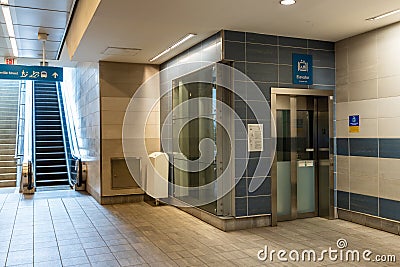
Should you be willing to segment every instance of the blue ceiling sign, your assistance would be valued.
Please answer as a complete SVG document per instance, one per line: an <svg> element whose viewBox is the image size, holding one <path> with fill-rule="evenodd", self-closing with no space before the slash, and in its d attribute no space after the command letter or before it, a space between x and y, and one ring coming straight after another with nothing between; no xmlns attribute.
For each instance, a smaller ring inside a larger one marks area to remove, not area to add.
<svg viewBox="0 0 400 267"><path fill-rule="evenodd" d="M313 62L312 55L302 54L292 54L292 64L293 68L292 70L293 80L293 84L313 85Z"/></svg>
<svg viewBox="0 0 400 267"><path fill-rule="evenodd" d="M14 65L0 64L0 79L21 80L49 81L58 81L63 82L63 68L59 67L38 66L34 66Z"/></svg>

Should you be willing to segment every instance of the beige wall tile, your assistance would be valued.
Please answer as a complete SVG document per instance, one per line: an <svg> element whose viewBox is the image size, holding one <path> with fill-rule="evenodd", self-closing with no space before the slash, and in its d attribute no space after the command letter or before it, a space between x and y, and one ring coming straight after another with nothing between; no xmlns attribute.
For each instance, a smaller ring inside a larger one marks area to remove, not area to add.
<svg viewBox="0 0 400 267"><path fill-rule="evenodd" d="M378 114L379 118L387 118L400 117L400 107L399 109L400 101L400 96L396 97L380 98L378 104Z"/></svg>
<svg viewBox="0 0 400 267"><path fill-rule="evenodd" d="M366 157L352 157L354 156L350 157L350 174L351 178L356 176L377 177L378 177L378 170L379 160L378 158Z"/></svg>
<svg viewBox="0 0 400 267"><path fill-rule="evenodd" d="M376 79L372 79L374 80L367 80L359 82L352 83L348 85L349 91L349 101L355 101L371 99L376 99L378 96L378 84Z"/></svg>
<svg viewBox="0 0 400 267"><path fill-rule="evenodd" d="M375 32L370 32L363 34L359 35L352 38L348 46L348 61L349 71L364 69L374 66L376 67L377 63L377 37Z"/></svg>
<svg viewBox="0 0 400 267"><path fill-rule="evenodd" d="M360 118L360 129L359 133L348 133L350 134L348 136L351 138L376 138L378 135L378 120L376 119L364 119ZM348 121L347 122L347 131L349 132Z"/></svg>
<svg viewBox="0 0 400 267"><path fill-rule="evenodd" d="M400 201L400 175L399 177L400 169L400 159L388 159L381 158L379 161L379 189L380 197L395 200Z"/></svg>
<svg viewBox="0 0 400 267"><path fill-rule="evenodd" d="M349 101L349 87L347 83L344 85L338 85L337 83L336 90L336 103L347 102ZM338 81L337 82L338 84Z"/></svg>
<svg viewBox="0 0 400 267"><path fill-rule="evenodd" d="M400 96L400 75L395 75L397 76L392 76L378 79L378 95L380 98L389 97Z"/></svg>
<svg viewBox="0 0 400 267"><path fill-rule="evenodd" d="M378 121L378 136L381 138L400 138L400 117L396 117L394 118L379 118Z"/></svg>
<svg viewBox="0 0 400 267"><path fill-rule="evenodd" d="M347 118L351 115L360 115L360 119L366 119L377 118L378 116L378 101L377 99L373 99L371 100L353 101L348 103L348 114Z"/></svg>
<svg viewBox="0 0 400 267"><path fill-rule="evenodd" d="M350 191L350 185L349 174L348 172L344 172L342 173L338 173L336 174L337 180L337 184L336 186L337 190L348 192Z"/></svg>
<svg viewBox="0 0 400 267"><path fill-rule="evenodd" d="M378 187L378 182L379 158L357 157L350 157L350 188L351 192L359 194L363 194L371 196L378 196L379 192Z"/></svg>
<svg viewBox="0 0 400 267"><path fill-rule="evenodd" d="M378 197L379 195L379 189L378 191L379 182L378 177L360 176L350 176L350 191L353 193L371 196Z"/></svg>
<svg viewBox="0 0 400 267"><path fill-rule="evenodd" d="M347 120L349 115L348 108L349 104L346 102L342 102L344 103L337 103L336 106L336 120Z"/></svg>
<svg viewBox="0 0 400 267"><path fill-rule="evenodd" d="M339 120L341 121L336 121L336 137L339 138L347 138L349 137L349 133L348 120Z"/></svg>
<svg viewBox="0 0 400 267"><path fill-rule="evenodd" d="M370 66L360 69L349 71L349 77L348 79L350 83L351 83L368 80L375 79L378 77L378 69L376 65L372 66Z"/></svg>
<svg viewBox="0 0 400 267"><path fill-rule="evenodd" d="M101 100L101 110L104 111L125 111L131 99L128 97L102 97Z"/></svg>

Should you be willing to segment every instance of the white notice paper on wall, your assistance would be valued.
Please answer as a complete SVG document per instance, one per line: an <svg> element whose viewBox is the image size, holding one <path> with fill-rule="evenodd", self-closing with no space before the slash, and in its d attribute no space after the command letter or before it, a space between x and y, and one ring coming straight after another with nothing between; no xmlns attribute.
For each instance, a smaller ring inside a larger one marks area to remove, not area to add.
<svg viewBox="0 0 400 267"><path fill-rule="evenodd" d="M263 124L248 124L248 151L251 152L263 151Z"/></svg>

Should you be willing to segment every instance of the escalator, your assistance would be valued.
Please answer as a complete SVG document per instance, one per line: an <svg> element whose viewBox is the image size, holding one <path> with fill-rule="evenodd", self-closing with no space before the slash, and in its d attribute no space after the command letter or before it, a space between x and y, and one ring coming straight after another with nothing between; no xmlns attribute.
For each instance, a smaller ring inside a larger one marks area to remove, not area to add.
<svg viewBox="0 0 400 267"><path fill-rule="evenodd" d="M57 86L56 82L43 82L35 81L33 87L34 102L33 111L33 138L34 148L33 169L36 179L36 187L51 186L67 186L70 184L69 180L68 157L66 150L66 142L64 133L62 117L63 115L60 106L60 98L57 90Z"/></svg>

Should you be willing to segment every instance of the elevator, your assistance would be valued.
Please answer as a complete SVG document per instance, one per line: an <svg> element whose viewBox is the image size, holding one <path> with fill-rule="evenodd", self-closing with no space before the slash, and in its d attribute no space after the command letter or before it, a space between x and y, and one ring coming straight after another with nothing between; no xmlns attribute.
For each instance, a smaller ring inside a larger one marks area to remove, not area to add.
<svg viewBox="0 0 400 267"><path fill-rule="evenodd" d="M314 217L334 218L334 203L333 148L333 91L328 90L271 88L271 110L275 120L277 144L271 173L273 194L272 204L273 212L273 226L276 222Z"/></svg>

